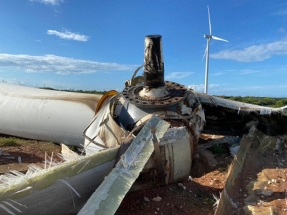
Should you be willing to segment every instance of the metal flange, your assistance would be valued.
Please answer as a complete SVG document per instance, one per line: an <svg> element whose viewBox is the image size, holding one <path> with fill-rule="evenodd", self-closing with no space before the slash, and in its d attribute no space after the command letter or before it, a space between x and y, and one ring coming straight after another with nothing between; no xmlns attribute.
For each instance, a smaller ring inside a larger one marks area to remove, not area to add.
<svg viewBox="0 0 287 215"><path fill-rule="evenodd" d="M164 86L168 94L162 97L147 97L149 96L142 97L138 94L142 91L144 87L143 85L135 86L128 87L123 90L122 94L124 99L133 104L137 106L144 107L148 107L152 108L157 107L163 107L172 105L178 103L185 98L186 92L187 92L187 88L183 85L174 82L166 81Z"/></svg>

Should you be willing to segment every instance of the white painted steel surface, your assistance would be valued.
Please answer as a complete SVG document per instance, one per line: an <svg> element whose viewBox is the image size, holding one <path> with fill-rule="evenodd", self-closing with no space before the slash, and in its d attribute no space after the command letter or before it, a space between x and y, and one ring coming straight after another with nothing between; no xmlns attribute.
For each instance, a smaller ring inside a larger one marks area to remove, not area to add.
<svg viewBox="0 0 287 215"><path fill-rule="evenodd" d="M79 146L84 143L83 131L90 122L94 116L96 105L101 96L102 95L96 95L76 93L40 89L0 83L0 133L10 135L33 139L49 141L70 145Z"/></svg>
<svg viewBox="0 0 287 215"><path fill-rule="evenodd" d="M175 128L171 128L165 133L160 142L161 149L165 152L164 155L164 160L166 161L165 165L166 169L165 176L165 184L174 183L178 181L185 180L190 175L190 171L192 163L192 150L193 152L192 144L190 141L190 135L188 132L186 127L179 127Z"/></svg>

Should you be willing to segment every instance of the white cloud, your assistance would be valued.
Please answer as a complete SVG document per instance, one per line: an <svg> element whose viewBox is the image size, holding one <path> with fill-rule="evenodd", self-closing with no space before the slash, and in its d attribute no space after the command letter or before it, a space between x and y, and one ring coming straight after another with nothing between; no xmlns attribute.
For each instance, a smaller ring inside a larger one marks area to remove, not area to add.
<svg viewBox="0 0 287 215"><path fill-rule="evenodd" d="M211 84L210 83L209 88L215 88L219 86L219 84Z"/></svg>
<svg viewBox="0 0 287 215"><path fill-rule="evenodd" d="M166 79L181 79L189 76L195 72L171 72L173 73L169 73L165 78Z"/></svg>
<svg viewBox="0 0 287 215"><path fill-rule="evenodd" d="M287 15L287 10L285 5L285 8L281 9L274 13L274 15Z"/></svg>
<svg viewBox="0 0 287 215"><path fill-rule="evenodd" d="M188 85L187 87L192 89L197 92L203 92L204 90L204 84L200 84L198 85L194 84L192 85ZM219 84L209 84L208 87L208 89L212 89L216 88L220 86Z"/></svg>
<svg viewBox="0 0 287 215"><path fill-rule="evenodd" d="M233 60L241 62L251 62L262 61L268 59L274 55L286 55L287 53L287 37L286 37L282 39L281 40L269 43L257 45L254 45L241 50L224 50L214 54L210 54L210 57L217 59L224 59Z"/></svg>
<svg viewBox="0 0 287 215"><path fill-rule="evenodd" d="M282 78L287 76L287 72L286 74L287 69L287 65L281 64L283 65L275 65L271 64L269 65L257 66L253 66L249 68L243 69L234 69L224 70L214 74L210 74L213 76L219 76L221 75L225 77L235 77L235 76L239 77L238 75L254 76L259 77L279 76L282 77Z"/></svg>
<svg viewBox="0 0 287 215"><path fill-rule="evenodd" d="M0 53L0 68L8 69L7 68L30 73L36 73L43 72L47 73L66 74L82 74L93 73L101 71L119 71L117 70L128 71L133 70L137 67L133 65L126 65L114 63L105 63L85 60L75 59L64 57L52 55L35 56L27 55L16 55Z"/></svg>
<svg viewBox="0 0 287 215"><path fill-rule="evenodd" d="M200 84L198 85L194 84L192 85L188 85L187 87L192 89L197 92L203 92L204 90L204 84Z"/></svg>
<svg viewBox="0 0 287 215"><path fill-rule="evenodd" d="M286 29L282 27L278 30L280 33L285 33L286 31Z"/></svg>
<svg viewBox="0 0 287 215"><path fill-rule="evenodd" d="M227 72L218 72L210 75L214 76L219 76L227 74Z"/></svg>
<svg viewBox="0 0 287 215"><path fill-rule="evenodd" d="M261 73L261 71L257 70L249 69L246 69L239 71L239 74L242 75L246 75L258 73Z"/></svg>
<svg viewBox="0 0 287 215"><path fill-rule="evenodd" d="M89 37L85 35L75 33L65 30L61 32L54 30L49 30L48 29L47 34L51 35L55 35L61 38L62 39L70 40L83 41L83 42L88 40Z"/></svg>
<svg viewBox="0 0 287 215"><path fill-rule="evenodd" d="M62 0L31 0L29 1L34 1L46 4L56 5L61 3L64 1Z"/></svg>

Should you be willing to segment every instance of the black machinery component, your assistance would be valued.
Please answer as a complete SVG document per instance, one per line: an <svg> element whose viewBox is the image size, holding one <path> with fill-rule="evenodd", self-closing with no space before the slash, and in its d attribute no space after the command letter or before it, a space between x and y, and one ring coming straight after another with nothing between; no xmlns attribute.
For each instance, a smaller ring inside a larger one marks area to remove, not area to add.
<svg viewBox="0 0 287 215"><path fill-rule="evenodd" d="M144 62L144 69L145 87L151 88L155 88L164 86L164 66L162 48L162 42L161 38L163 38L159 35L148 35L150 36L146 36L145 41Z"/></svg>

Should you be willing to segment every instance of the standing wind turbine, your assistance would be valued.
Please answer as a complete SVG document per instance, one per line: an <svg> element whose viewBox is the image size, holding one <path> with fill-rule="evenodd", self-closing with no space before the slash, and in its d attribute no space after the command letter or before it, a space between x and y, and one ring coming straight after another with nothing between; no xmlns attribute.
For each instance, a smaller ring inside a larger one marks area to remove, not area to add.
<svg viewBox="0 0 287 215"><path fill-rule="evenodd" d="M209 7L207 5L208 12L209 28L210 34L208 35L204 35L204 38L207 38L207 44L205 52L203 58L206 57L206 62L205 79L205 84L204 93L207 93L208 89L208 77L209 61L209 44L211 40L211 39L218 40L226 42L228 42L227 40L217 37L216 37L212 35L212 31L210 17Z"/></svg>

